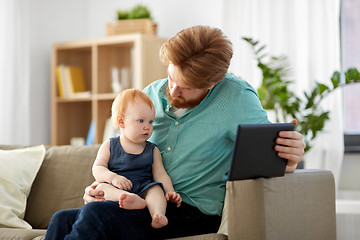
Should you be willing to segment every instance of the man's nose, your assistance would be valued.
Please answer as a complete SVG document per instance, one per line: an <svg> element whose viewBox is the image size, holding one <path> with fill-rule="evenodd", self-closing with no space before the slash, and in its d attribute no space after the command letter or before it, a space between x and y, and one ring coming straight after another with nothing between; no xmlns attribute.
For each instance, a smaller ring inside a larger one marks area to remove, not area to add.
<svg viewBox="0 0 360 240"><path fill-rule="evenodd" d="M174 98L180 97L181 93L180 88L178 86L174 85L170 90L170 95Z"/></svg>

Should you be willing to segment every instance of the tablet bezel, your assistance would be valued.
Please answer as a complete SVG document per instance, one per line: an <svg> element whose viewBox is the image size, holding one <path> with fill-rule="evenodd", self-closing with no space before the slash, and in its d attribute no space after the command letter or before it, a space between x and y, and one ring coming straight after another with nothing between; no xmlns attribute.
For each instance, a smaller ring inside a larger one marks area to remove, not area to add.
<svg viewBox="0 0 360 240"><path fill-rule="evenodd" d="M295 126L293 123L269 123L267 124L242 124L238 125L236 140L234 145L230 168L228 176L229 181L249 179L254 179L262 177L268 178L269 177L275 177L284 176L288 159L280 158L274 148L276 144L275 141L280 131L293 131Z"/></svg>

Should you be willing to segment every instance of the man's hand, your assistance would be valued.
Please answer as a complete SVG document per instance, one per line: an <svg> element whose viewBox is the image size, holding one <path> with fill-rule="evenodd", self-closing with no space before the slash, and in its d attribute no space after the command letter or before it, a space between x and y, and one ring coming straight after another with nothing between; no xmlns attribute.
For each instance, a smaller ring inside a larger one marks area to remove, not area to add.
<svg viewBox="0 0 360 240"><path fill-rule="evenodd" d="M280 133L279 131L279 136L276 140L276 143L281 145L275 145L275 150L278 151L278 156L283 158L288 159L287 167L286 168L286 172L292 172L296 169L297 165L303 158L305 145L302 134L299 133L295 131L281 131ZM297 124L297 120L295 119L290 122L295 124L295 127Z"/></svg>
<svg viewBox="0 0 360 240"><path fill-rule="evenodd" d="M177 207L180 207L182 200L181 196L179 196L181 195L175 192L167 192L165 195L166 200L177 204Z"/></svg>
<svg viewBox="0 0 360 240"><path fill-rule="evenodd" d="M89 203L90 202L103 201L105 200L104 196L104 192L96 189L96 188L100 183L96 181L89 186L85 188L85 192L83 198L85 204Z"/></svg>

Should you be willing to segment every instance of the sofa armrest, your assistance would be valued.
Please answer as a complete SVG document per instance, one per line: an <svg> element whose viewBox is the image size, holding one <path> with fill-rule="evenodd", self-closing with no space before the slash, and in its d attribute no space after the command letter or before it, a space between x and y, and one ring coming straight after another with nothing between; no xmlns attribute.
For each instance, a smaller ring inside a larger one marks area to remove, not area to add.
<svg viewBox="0 0 360 240"><path fill-rule="evenodd" d="M231 181L227 182L228 220L228 235L229 239L250 239L254 240L275 239L305 239L309 240L314 239L336 239L335 185L333 176L331 172L323 170L297 170L293 173L287 173L284 177L268 178L269 179L261 178L253 180Z"/></svg>

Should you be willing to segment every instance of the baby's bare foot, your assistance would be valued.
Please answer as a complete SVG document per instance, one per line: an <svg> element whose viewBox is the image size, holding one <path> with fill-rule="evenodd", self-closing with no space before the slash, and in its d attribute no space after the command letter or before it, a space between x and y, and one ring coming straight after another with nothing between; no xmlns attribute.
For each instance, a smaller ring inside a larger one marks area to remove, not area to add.
<svg viewBox="0 0 360 240"><path fill-rule="evenodd" d="M154 213L152 222L151 224L153 228L161 228L167 225L168 224L168 220L166 216L162 214L155 214Z"/></svg>
<svg viewBox="0 0 360 240"><path fill-rule="evenodd" d="M142 209L146 207L146 201L137 195L133 194L125 194L125 193L121 195L119 201L119 205L121 208L128 209Z"/></svg>

